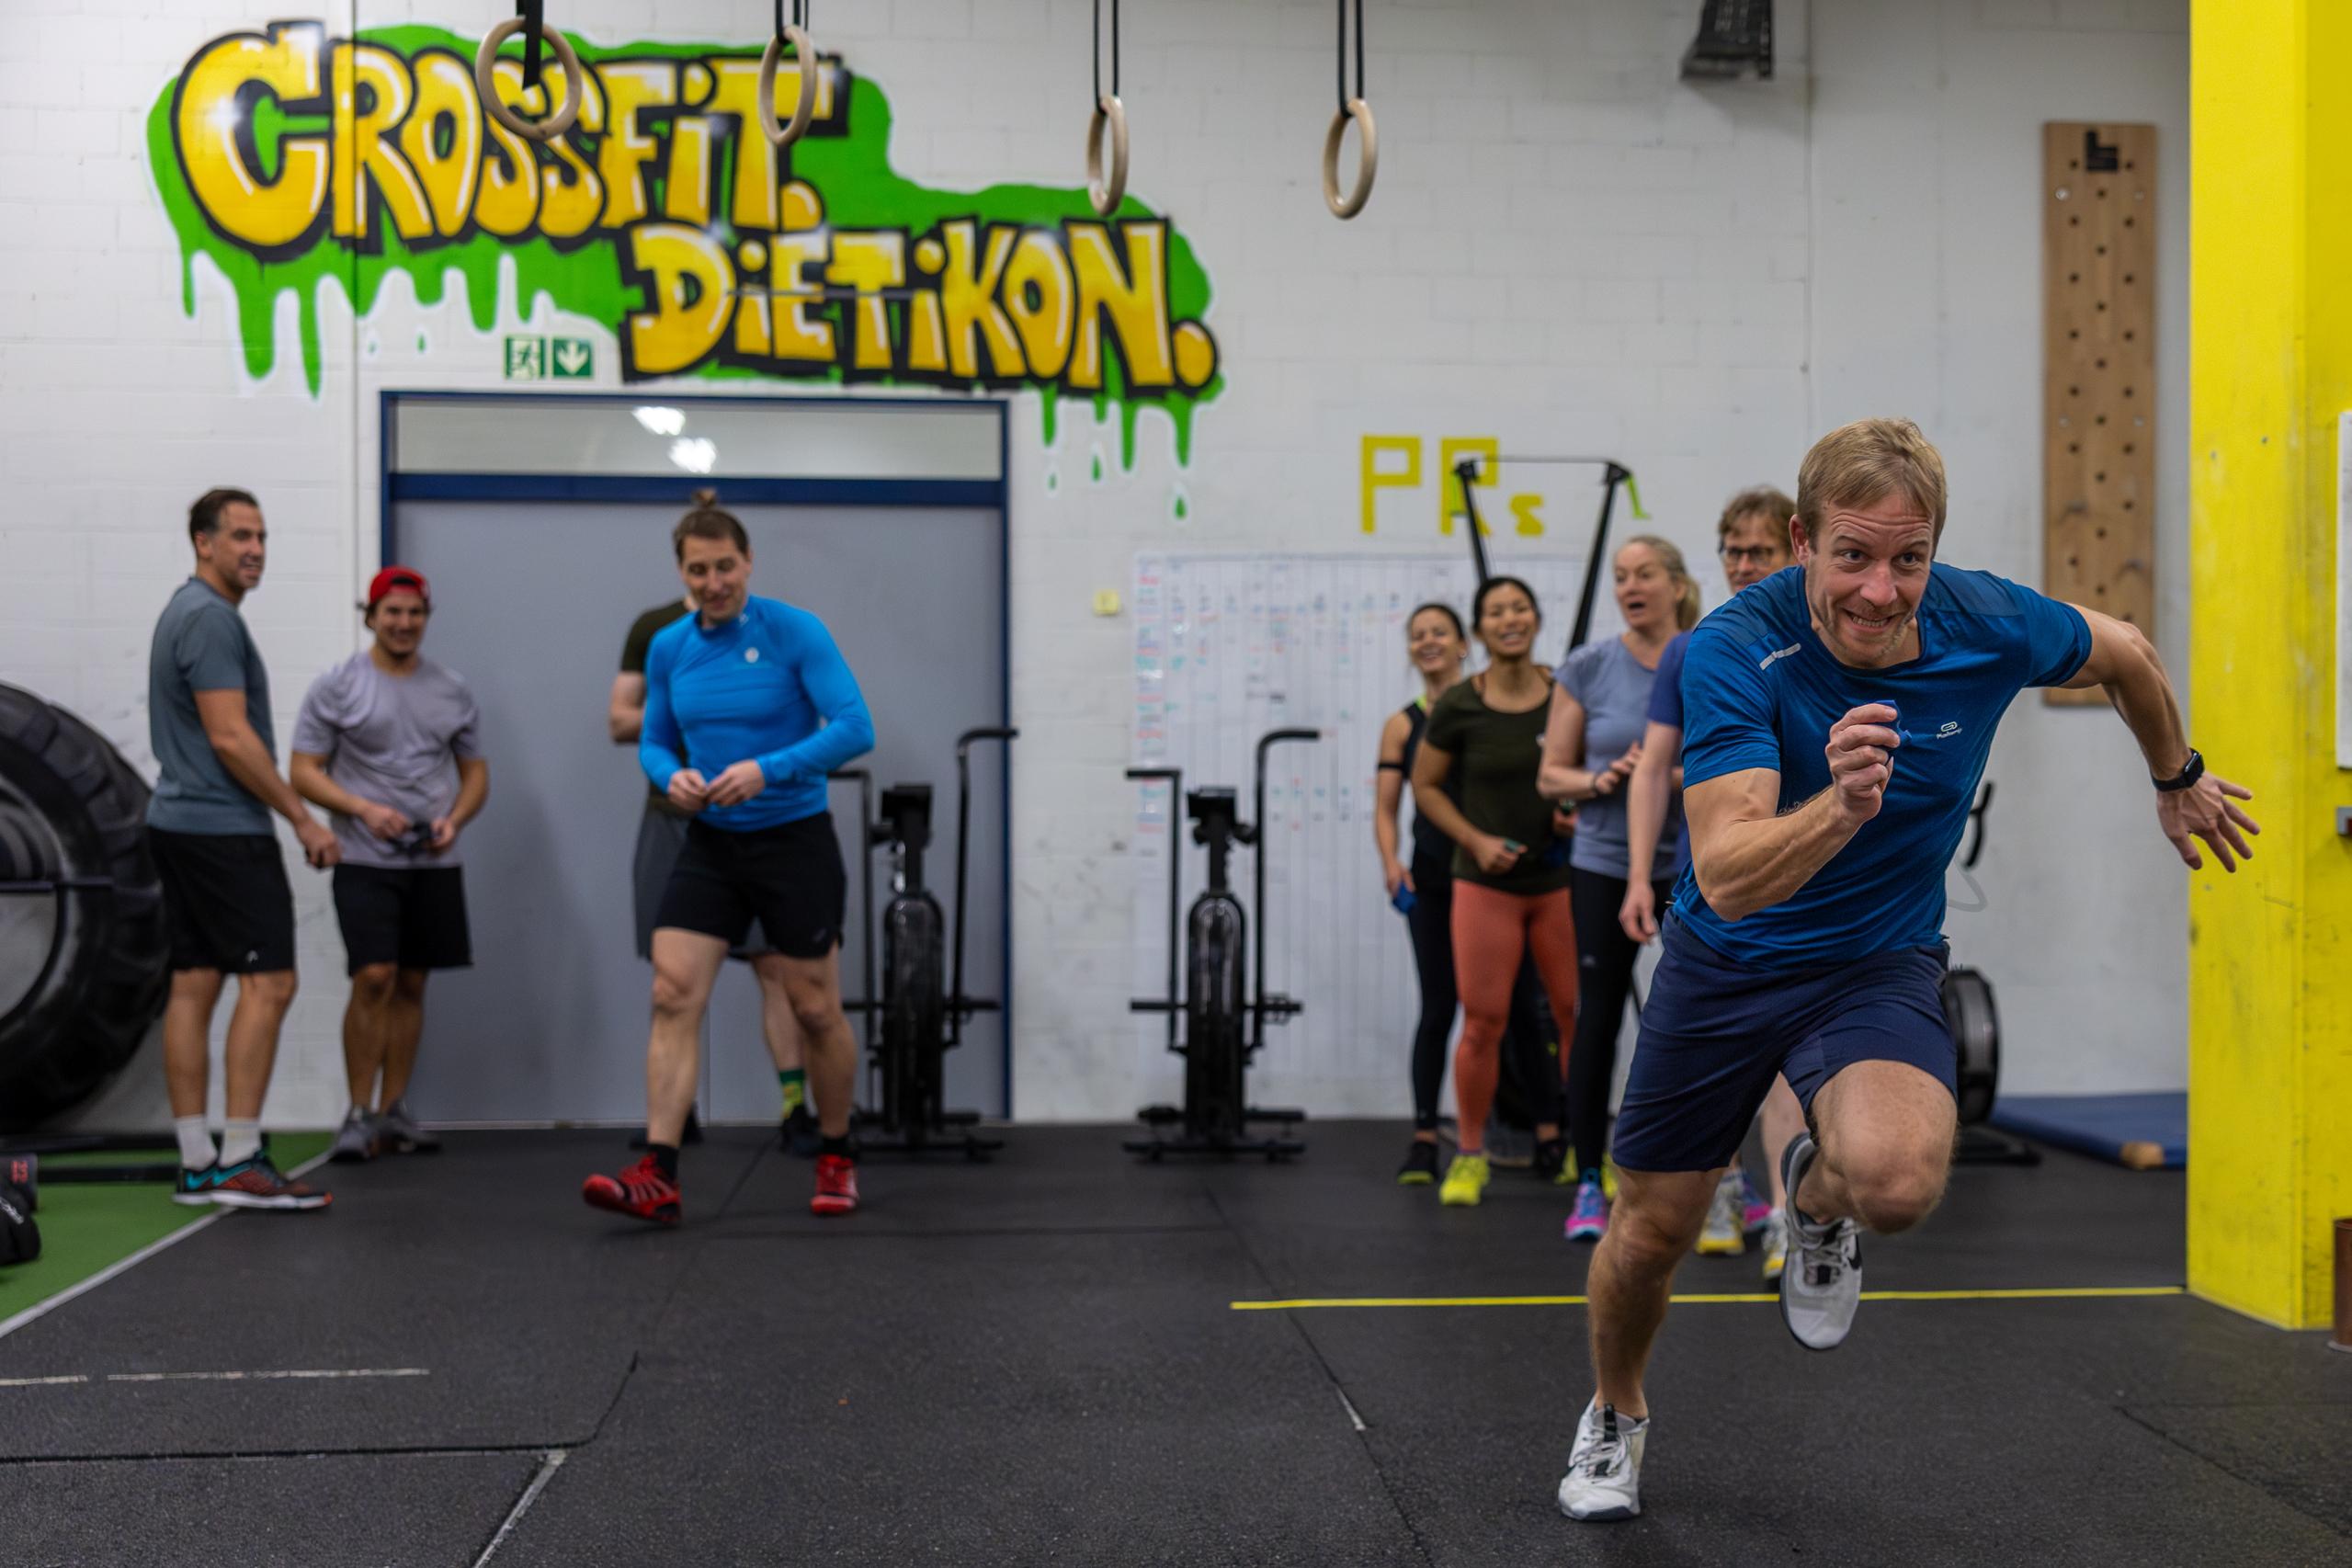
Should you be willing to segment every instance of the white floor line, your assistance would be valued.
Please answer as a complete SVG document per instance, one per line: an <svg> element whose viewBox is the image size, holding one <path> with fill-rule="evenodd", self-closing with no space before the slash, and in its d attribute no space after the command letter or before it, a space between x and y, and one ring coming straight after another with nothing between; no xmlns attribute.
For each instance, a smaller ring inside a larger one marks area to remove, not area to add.
<svg viewBox="0 0 2352 1568"><path fill-rule="evenodd" d="M540 1468L528 1486L483 1552L475 1561L472 1568L485 1568L506 1540L510 1536L568 1456L568 1450L551 1449L546 1451Z"/></svg>
<svg viewBox="0 0 2352 1568"><path fill-rule="evenodd" d="M72 1301L126 1272L149 1258L215 1223L233 1210L216 1207L213 1211L163 1237L95 1274L0 1322L0 1339L6 1336ZM290 1177L300 1178L326 1162L327 1155L324 1153L285 1173Z"/></svg>
<svg viewBox="0 0 2352 1568"><path fill-rule="evenodd" d="M200 1381L244 1381L359 1379L423 1377L430 1375L430 1369L420 1368L234 1370L201 1372L119 1373L104 1375L107 1382L152 1382ZM87 1381L79 1378L55 1381Z"/></svg>

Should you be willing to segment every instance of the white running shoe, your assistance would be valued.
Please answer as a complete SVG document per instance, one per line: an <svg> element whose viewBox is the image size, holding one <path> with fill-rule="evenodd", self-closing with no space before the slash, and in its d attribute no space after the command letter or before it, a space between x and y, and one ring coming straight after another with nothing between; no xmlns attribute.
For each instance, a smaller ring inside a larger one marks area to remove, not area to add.
<svg viewBox="0 0 2352 1568"><path fill-rule="evenodd" d="M1744 1190L1739 1172L1728 1169L1720 1180L1695 1250L1702 1256L1738 1256L1745 1251L1744 1218L1742 1204Z"/></svg>
<svg viewBox="0 0 2352 1568"><path fill-rule="evenodd" d="M1582 1521L1609 1521L1632 1518L1640 1514L1639 1472L1646 1440L1649 1419L1632 1420L1620 1416L1612 1406L1601 1404L1596 1393L1580 1420L1569 1468L1557 1491L1558 1506L1565 1517Z"/></svg>
<svg viewBox="0 0 2352 1568"><path fill-rule="evenodd" d="M1785 1325L1801 1346L1824 1352L1841 1344L1850 1329L1858 1303L1861 1287L1861 1262L1858 1228L1849 1218L1824 1223L1811 1221L1797 1206L1794 1196L1817 1151L1809 1132L1794 1138L1783 1154L1784 1181L1790 1197L1784 1210L1789 1254L1780 1283L1779 1304Z"/></svg>
<svg viewBox="0 0 2352 1568"><path fill-rule="evenodd" d="M1767 1282L1778 1282L1783 1277L1788 1243L1787 1221L1782 1210L1775 1209L1764 1225L1762 1243L1764 1252L1763 1277Z"/></svg>

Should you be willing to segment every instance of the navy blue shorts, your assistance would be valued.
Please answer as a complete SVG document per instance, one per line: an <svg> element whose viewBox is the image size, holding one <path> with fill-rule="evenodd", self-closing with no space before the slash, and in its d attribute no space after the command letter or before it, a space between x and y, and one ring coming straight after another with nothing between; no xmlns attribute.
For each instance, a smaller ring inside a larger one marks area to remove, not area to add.
<svg viewBox="0 0 2352 1568"><path fill-rule="evenodd" d="M1664 954L1650 988L1613 1142L1613 1159L1621 1169L1657 1173L1712 1170L1733 1158L1777 1074L1784 1074L1808 1111L1818 1090L1846 1066L1862 1060L1897 1061L1918 1068L1956 1092L1956 1050L1945 1021L1939 994L1948 948L1904 948L1831 967L1779 971L1755 968L1727 958L1671 918L1664 927Z"/></svg>

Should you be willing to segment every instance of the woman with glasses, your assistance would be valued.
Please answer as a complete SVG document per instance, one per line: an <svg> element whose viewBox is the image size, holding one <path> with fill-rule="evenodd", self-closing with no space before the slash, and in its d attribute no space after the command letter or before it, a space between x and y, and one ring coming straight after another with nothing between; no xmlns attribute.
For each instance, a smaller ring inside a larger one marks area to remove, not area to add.
<svg viewBox="0 0 2352 1568"><path fill-rule="evenodd" d="M1627 809L1632 836L1628 883L1619 918L1626 936L1640 943L1656 937L1658 899L1648 873L1680 778L1679 759L1683 728L1680 680L1687 633L1670 642L1659 662L1640 761L1627 788ZM1701 1253L1736 1255L1744 1251L1746 1234L1763 1229L1765 1278L1778 1279L1786 1255L1778 1153L1804 1125L1801 1108L1784 1079L1777 1080L1761 1111L1771 1199L1767 1205L1735 1159L1722 1179L1698 1245ZM1791 564L1789 527L1796 506L1786 494L1770 486L1757 486L1733 497L1719 521L1719 551L1729 586L1737 593ZM1687 828L1678 837L1666 881L1678 877L1689 860Z"/></svg>

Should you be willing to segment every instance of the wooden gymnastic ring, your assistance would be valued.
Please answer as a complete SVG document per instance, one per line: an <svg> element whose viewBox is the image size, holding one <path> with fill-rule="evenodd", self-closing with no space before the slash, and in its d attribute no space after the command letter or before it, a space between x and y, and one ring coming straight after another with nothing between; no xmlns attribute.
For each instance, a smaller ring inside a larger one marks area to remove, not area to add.
<svg viewBox="0 0 2352 1568"><path fill-rule="evenodd" d="M1348 99L1345 108L1335 112L1327 131L1323 156L1323 190L1329 210L1341 220L1352 219L1362 210L1372 189L1377 169L1378 148L1375 120L1368 103L1359 97ZM1356 188L1343 199L1338 183L1338 161L1345 130L1352 118L1359 122L1361 148Z"/></svg>
<svg viewBox="0 0 2352 1568"><path fill-rule="evenodd" d="M813 42L801 28L788 23L779 37L771 37L762 57L756 97L756 108L761 130L774 145L782 149L800 140L809 131L816 101L818 74L822 69ZM790 122L779 128L775 117L775 79L784 44L789 41L796 49L800 93Z"/></svg>
<svg viewBox="0 0 2352 1568"><path fill-rule="evenodd" d="M586 93L584 67L563 34L554 28L542 23L541 35L553 47L566 77L566 97L562 110L540 121L524 119L506 107L495 90L494 70L501 45L526 26L523 17L511 17L498 24L482 41L474 63L474 78L483 108L504 126L519 136L541 142L551 142L573 127Z"/></svg>
<svg viewBox="0 0 2352 1568"><path fill-rule="evenodd" d="M1122 102L1116 95L1101 95L1091 119L1087 139L1086 162L1089 201L1099 216L1110 217L1123 200L1129 170L1129 137ZM1108 186L1104 181L1101 153L1105 124L1110 128L1111 166Z"/></svg>

